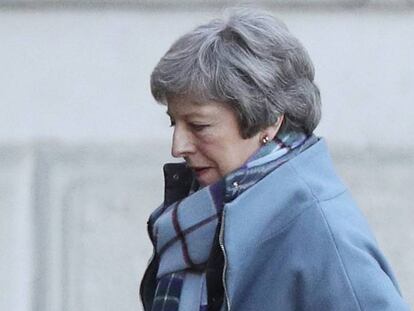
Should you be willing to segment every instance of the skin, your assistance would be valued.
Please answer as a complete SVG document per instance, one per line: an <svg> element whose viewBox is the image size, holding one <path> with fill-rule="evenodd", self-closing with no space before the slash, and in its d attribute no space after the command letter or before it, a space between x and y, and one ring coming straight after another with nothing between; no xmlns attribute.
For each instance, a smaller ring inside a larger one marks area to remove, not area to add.
<svg viewBox="0 0 414 311"><path fill-rule="evenodd" d="M246 139L242 138L236 116L233 110L225 104L212 101L202 104L197 102L190 98L182 97L173 97L168 100L167 109L167 113L170 117L171 121L171 126L174 127L171 152L173 157L182 158L186 161L187 165L192 168L201 186L206 186L216 182L229 173L240 167L259 149L262 144L262 140L266 135L272 140L279 129L283 117L279 118L277 123L259 132L255 135Z"/></svg>

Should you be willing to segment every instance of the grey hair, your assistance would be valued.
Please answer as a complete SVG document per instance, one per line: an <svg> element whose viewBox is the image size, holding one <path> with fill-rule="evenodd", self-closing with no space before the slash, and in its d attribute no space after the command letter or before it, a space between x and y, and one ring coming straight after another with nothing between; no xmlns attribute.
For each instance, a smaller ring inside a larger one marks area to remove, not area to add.
<svg viewBox="0 0 414 311"><path fill-rule="evenodd" d="M227 19L216 19L195 29L179 38L160 60L151 75L151 90L155 100L166 105L169 98L176 96L189 96L202 103L214 101L228 104L236 113L242 137L247 138L253 136L261 130L276 123L279 116L284 115L282 130L301 130L311 134L320 121L321 115L320 92L314 81L314 67L308 54L302 45L289 31L283 23L267 13L249 9L233 11Z"/></svg>

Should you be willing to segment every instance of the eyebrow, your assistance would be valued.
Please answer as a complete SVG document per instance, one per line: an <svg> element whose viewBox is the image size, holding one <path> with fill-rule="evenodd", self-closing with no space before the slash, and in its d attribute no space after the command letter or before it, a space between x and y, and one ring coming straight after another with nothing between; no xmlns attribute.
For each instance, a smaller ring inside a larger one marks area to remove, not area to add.
<svg viewBox="0 0 414 311"><path fill-rule="evenodd" d="M206 115L202 113L198 112L188 112L190 113L186 113L182 116L185 117L206 117ZM166 113L171 119L173 116L167 109Z"/></svg>

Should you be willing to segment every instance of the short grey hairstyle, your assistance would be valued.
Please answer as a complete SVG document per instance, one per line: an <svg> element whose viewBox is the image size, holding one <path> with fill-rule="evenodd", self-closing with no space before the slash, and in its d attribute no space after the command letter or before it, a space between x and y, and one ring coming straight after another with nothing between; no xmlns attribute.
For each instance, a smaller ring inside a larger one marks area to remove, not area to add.
<svg viewBox="0 0 414 311"><path fill-rule="evenodd" d="M281 130L300 130L310 134L319 123L321 115L320 92L314 81L314 69L311 59L303 46L289 31L285 25L274 17L264 12L250 9L238 9L232 11L227 18L214 20L198 27L178 39L160 60L151 75L151 90L156 102L167 104L169 98L176 96L189 96L201 103L214 101L228 104L236 113L242 137L247 138L252 137L261 130L277 122L279 116L283 114L285 118Z"/></svg>

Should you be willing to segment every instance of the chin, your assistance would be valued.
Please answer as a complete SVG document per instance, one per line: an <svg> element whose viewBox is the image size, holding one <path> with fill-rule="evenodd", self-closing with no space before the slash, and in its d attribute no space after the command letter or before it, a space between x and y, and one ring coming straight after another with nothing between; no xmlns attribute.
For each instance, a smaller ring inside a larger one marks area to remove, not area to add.
<svg viewBox="0 0 414 311"><path fill-rule="evenodd" d="M202 187L208 186L215 183L221 179L221 176L213 169L211 168L202 172L196 172L196 176L197 180Z"/></svg>
<svg viewBox="0 0 414 311"><path fill-rule="evenodd" d="M215 183L220 179L218 178L212 178L210 179L200 179L198 180L199 184L203 187L208 186Z"/></svg>

